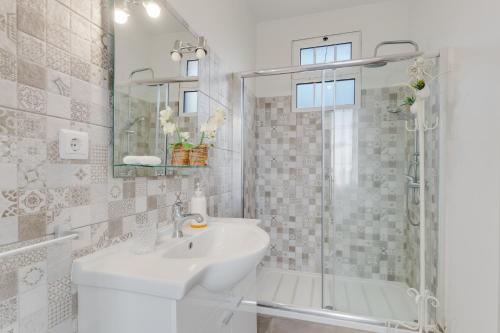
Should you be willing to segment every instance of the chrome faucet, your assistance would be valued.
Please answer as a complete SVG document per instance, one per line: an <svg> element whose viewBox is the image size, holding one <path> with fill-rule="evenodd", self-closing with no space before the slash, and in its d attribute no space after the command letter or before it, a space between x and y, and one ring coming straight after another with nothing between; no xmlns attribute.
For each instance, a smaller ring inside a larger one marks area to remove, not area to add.
<svg viewBox="0 0 500 333"><path fill-rule="evenodd" d="M199 214L183 214L183 207L182 202L178 200L173 206L172 212L173 228L174 226L172 237L175 238L182 238L183 236L182 227L185 222L189 220L194 219L198 222L203 222L203 217Z"/></svg>

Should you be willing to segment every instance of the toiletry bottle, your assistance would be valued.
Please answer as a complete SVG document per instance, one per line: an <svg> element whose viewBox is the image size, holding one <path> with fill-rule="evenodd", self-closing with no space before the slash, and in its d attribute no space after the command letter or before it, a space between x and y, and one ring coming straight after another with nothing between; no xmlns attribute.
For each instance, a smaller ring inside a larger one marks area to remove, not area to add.
<svg viewBox="0 0 500 333"><path fill-rule="evenodd" d="M195 191L193 196L191 199L191 213L196 214L200 214L203 218L203 222L198 222L194 219L191 223L191 228L203 228L207 227L207 221L208 217L207 212L207 201L199 182L197 182Z"/></svg>

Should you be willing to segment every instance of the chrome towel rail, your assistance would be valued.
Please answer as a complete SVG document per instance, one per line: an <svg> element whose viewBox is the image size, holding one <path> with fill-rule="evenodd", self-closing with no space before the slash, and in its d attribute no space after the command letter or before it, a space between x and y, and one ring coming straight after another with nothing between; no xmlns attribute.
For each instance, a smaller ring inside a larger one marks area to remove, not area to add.
<svg viewBox="0 0 500 333"><path fill-rule="evenodd" d="M55 238L21 247L5 251L0 253L0 259L11 256L16 255L20 253L36 249L52 245L58 243L70 240L76 239L80 236L78 232L71 232L58 230L55 234L56 236Z"/></svg>

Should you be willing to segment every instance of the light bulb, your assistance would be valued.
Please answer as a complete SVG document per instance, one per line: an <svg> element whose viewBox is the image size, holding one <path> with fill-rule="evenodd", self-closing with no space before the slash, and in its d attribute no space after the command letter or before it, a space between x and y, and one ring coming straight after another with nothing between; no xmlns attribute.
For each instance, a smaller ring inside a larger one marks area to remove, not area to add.
<svg viewBox="0 0 500 333"><path fill-rule="evenodd" d="M120 8L115 8L114 13L114 19L117 24L124 24L127 22L130 15L127 10Z"/></svg>
<svg viewBox="0 0 500 333"><path fill-rule="evenodd" d="M158 18L160 15L161 11L161 7L154 1L145 1L144 3L143 1L143 5L146 10L147 14L152 18Z"/></svg>
<svg viewBox="0 0 500 333"><path fill-rule="evenodd" d="M179 52L174 50L174 51L171 52L171 59L176 62L179 62L181 59L182 58L182 54Z"/></svg>
<svg viewBox="0 0 500 333"><path fill-rule="evenodd" d="M205 57L207 53L207 51L205 49L201 48L197 48L195 52L196 57L199 59L201 59Z"/></svg>

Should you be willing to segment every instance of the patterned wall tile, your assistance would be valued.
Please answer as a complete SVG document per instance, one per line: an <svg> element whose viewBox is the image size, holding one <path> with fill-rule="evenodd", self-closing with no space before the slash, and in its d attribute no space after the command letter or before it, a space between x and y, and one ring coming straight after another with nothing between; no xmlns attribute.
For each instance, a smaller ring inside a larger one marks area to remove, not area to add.
<svg viewBox="0 0 500 333"><path fill-rule="evenodd" d="M71 51L71 44L70 40L71 36L69 29L59 25L51 23L47 24L47 42L51 44L48 44L47 47L52 46L52 47L56 46L67 52ZM52 56L53 58L52 63L54 63L54 59L56 58L55 54L55 50L52 50ZM54 65L51 65L50 68L54 68ZM51 0L54 1L56 0Z"/></svg>
<svg viewBox="0 0 500 333"><path fill-rule="evenodd" d="M10 271L8 272L2 272L0 275L0 301L3 301L11 298L16 296L18 292L17 271Z"/></svg>
<svg viewBox="0 0 500 333"><path fill-rule="evenodd" d="M57 25L63 28L68 29L70 28L70 9L65 6L56 0L47 0L47 23Z"/></svg>
<svg viewBox="0 0 500 333"><path fill-rule="evenodd" d="M41 40L45 40L45 29L46 25L45 20L45 6L43 5L44 1L40 0L35 0L31 2L27 1L18 1L17 12L17 22L19 31L21 31L31 35Z"/></svg>
<svg viewBox="0 0 500 333"><path fill-rule="evenodd" d="M23 293L35 288L45 285L47 282L47 266L46 262L40 262L33 264L29 265L19 268L17 272L17 279L18 289L19 293Z"/></svg>
<svg viewBox="0 0 500 333"><path fill-rule="evenodd" d="M47 67L54 70L67 74L71 74L71 67L70 54L66 51L55 46L47 45ZM65 45L63 44L56 44L59 45Z"/></svg>
<svg viewBox="0 0 500 333"><path fill-rule="evenodd" d="M4 80L15 81L17 80L17 66L16 55L4 49L0 48L0 79Z"/></svg>
<svg viewBox="0 0 500 333"><path fill-rule="evenodd" d="M71 56L71 75L77 78L85 81L89 81L90 79L90 64L86 62L75 56Z"/></svg>
<svg viewBox="0 0 500 333"><path fill-rule="evenodd" d="M17 115L17 121L18 137L36 139L40 139L42 140L46 138L47 125L47 121L46 117L28 113L20 112Z"/></svg>
<svg viewBox="0 0 500 333"><path fill-rule="evenodd" d="M233 153L226 151L211 152L211 164L224 169L196 173L190 176L176 174L166 177L146 177L114 179L111 174L111 123L110 86L113 68L112 42L109 33L113 28L106 16L110 12L106 2L101 0L1 0L0 6L0 89L5 93L0 98L0 104L14 109L0 108L0 173L15 175L0 179L0 251L40 241L58 225L65 224L83 231L80 240L66 243L67 247L42 249L0 260L0 272L14 272L7 276L0 275L0 332L8 330L42 332L60 330L64 332L76 331L72 323L77 314L75 293L71 293L70 282L71 260L131 238L137 215L147 217L148 221L164 225L170 221L171 205L178 197L186 204L192 194L195 182L199 180L209 188L210 213L230 215L232 211L230 203L231 193L230 165ZM229 91L231 77L220 58L213 64L218 68L210 73L210 61L208 56L206 63L207 82L216 82L216 89L210 92L207 84L206 117L216 105L225 105L228 116L217 142L230 149L232 144L232 114ZM62 128L87 131L91 139L88 161L63 161L58 157L58 131ZM184 120L183 126L194 132L198 122ZM150 111L150 105L144 104L145 113Z"/></svg>
<svg viewBox="0 0 500 333"><path fill-rule="evenodd" d="M46 220L47 218L45 212L31 215L23 215L18 217L19 228L18 231L18 238L20 241L24 241L43 237L46 233Z"/></svg>
<svg viewBox="0 0 500 333"><path fill-rule="evenodd" d="M71 7L70 8L76 13L77 13L82 16L88 20L90 19L91 7L91 1L89 0L71 0L70 3L71 3Z"/></svg>
<svg viewBox="0 0 500 333"><path fill-rule="evenodd" d="M8 299L1 302L0 303L0 328L7 328L13 324L17 321L17 307L18 301L17 297L13 297Z"/></svg>
<svg viewBox="0 0 500 333"><path fill-rule="evenodd" d="M46 113L46 95L45 91L36 88L18 84L17 89L17 95L18 107L22 110L29 111L37 113ZM43 74L40 75L43 76Z"/></svg>
<svg viewBox="0 0 500 333"><path fill-rule="evenodd" d="M45 42L24 33L19 32L18 37L18 45L17 52L18 56L23 58L40 66L45 66Z"/></svg>

